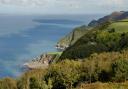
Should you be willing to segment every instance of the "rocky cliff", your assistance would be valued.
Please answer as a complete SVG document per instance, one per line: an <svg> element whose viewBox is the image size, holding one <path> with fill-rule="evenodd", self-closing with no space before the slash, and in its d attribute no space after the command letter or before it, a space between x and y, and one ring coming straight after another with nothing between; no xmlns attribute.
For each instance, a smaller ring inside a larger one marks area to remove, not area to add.
<svg viewBox="0 0 128 89"><path fill-rule="evenodd" d="M62 51L66 49L68 47L72 45L81 37L86 33L86 31L91 29L91 27L86 26L83 26L75 28L75 29L71 32L63 38L59 40L56 46L57 49Z"/></svg>

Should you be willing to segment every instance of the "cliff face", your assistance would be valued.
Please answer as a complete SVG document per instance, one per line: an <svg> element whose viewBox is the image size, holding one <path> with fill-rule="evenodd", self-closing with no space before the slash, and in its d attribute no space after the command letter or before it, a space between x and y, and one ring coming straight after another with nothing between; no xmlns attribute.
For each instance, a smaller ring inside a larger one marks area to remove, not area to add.
<svg viewBox="0 0 128 89"><path fill-rule="evenodd" d="M86 31L91 29L91 27L83 26L76 28L71 32L63 38L59 40L56 46L57 49L62 51L66 49L68 47L72 45L81 37L86 33Z"/></svg>

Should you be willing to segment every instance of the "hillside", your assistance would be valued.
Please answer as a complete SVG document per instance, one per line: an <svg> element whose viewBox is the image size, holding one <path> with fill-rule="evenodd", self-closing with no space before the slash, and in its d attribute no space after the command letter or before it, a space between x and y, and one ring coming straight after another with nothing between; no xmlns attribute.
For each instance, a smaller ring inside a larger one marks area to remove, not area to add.
<svg viewBox="0 0 128 89"><path fill-rule="evenodd" d="M114 29L116 32L121 33L128 32L128 19L124 19L113 23L110 25L109 26L107 29Z"/></svg>
<svg viewBox="0 0 128 89"><path fill-rule="evenodd" d="M128 18L128 12L122 11L118 12L114 12L109 15L103 17L97 20L92 20L88 25L88 26L92 26L93 27L101 24L107 21L116 21Z"/></svg>
<svg viewBox="0 0 128 89"><path fill-rule="evenodd" d="M127 21L128 16L128 12L122 11L119 12L114 12L109 15L103 17L97 20L93 20L87 25L89 26L83 26L75 28L74 30L64 37L57 42L56 48L62 51L66 49L67 47L71 46L80 38L88 31L86 30L89 30L95 27L96 26L101 25L103 23L108 22L106 21L112 22L116 22L109 26L108 29L111 29L115 27L116 30L121 31L122 31L122 27L123 29L123 31L127 31L127 23L128 19Z"/></svg>
<svg viewBox="0 0 128 89"><path fill-rule="evenodd" d="M62 54L60 58L61 60L64 59L75 59L84 58L89 56L93 53L109 52L114 51L119 51L127 48L128 46L128 40L127 42L128 36L128 28L127 30L128 25L127 22L121 21L119 22L115 22L113 23L109 22L111 23L106 22L100 25L95 27L91 30L89 31L83 36L73 45L65 50Z"/></svg>
<svg viewBox="0 0 128 89"><path fill-rule="evenodd" d="M32 61L33 62L28 63L31 70L27 71L22 75L18 78L15 79L9 78L0 79L0 89L128 89L128 28L128 20L126 19L121 19L123 20L113 21L108 21L101 23L98 25L90 28L85 26L79 27L77 28L63 39L59 42L57 47L63 47L61 44L70 46L63 52L50 52L46 54L44 54Z"/></svg>
<svg viewBox="0 0 128 89"><path fill-rule="evenodd" d="M86 30L90 30L91 28L92 27L82 26L80 27L75 28L72 32L71 32L63 38L58 41L56 47L58 50L66 50L64 49L72 45L81 37L88 31Z"/></svg>
<svg viewBox="0 0 128 89"><path fill-rule="evenodd" d="M128 81L127 83L128 77L128 51L124 50L120 52L105 52L98 54L97 53L93 54L89 57L88 58L84 58L83 61L66 60L53 64L48 67L48 69L41 69L28 71L21 76L21 77L16 80L9 78L0 79L0 89L127 89L127 87Z"/></svg>

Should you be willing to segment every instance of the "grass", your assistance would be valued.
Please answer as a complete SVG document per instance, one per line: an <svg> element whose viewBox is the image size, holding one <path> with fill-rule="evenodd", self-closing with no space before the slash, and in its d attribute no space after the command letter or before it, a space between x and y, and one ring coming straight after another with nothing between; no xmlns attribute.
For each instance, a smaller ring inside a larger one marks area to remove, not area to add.
<svg viewBox="0 0 128 89"><path fill-rule="evenodd" d="M128 19L122 19L124 20L120 20L119 22L128 22Z"/></svg>
<svg viewBox="0 0 128 89"><path fill-rule="evenodd" d="M119 21L111 24L107 29L113 29L114 28L116 32L121 33L128 32L128 19L124 19L124 20Z"/></svg>
<svg viewBox="0 0 128 89"><path fill-rule="evenodd" d="M53 54L57 54L61 55L63 53L61 52L48 52L48 54L55 55Z"/></svg>
<svg viewBox="0 0 128 89"><path fill-rule="evenodd" d="M51 63L56 63L59 59L62 53L63 52L49 52L46 54L52 55L56 55L54 58L53 62Z"/></svg>

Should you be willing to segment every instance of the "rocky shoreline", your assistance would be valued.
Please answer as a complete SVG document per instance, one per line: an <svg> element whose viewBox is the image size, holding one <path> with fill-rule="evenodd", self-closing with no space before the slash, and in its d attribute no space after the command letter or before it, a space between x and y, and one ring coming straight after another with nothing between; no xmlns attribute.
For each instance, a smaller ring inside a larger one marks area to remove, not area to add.
<svg viewBox="0 0 128 89"><path fill-rule="evenodd" d="M31 62L27 62L23 64L26 68L31 69L44 69L48 67L49 65L50 64L55 61L54 59L58 56L60 55L54 54L42 54L41 56L37 58L32 60Z"/></svg>

